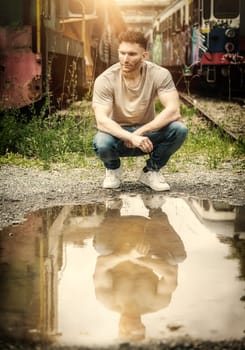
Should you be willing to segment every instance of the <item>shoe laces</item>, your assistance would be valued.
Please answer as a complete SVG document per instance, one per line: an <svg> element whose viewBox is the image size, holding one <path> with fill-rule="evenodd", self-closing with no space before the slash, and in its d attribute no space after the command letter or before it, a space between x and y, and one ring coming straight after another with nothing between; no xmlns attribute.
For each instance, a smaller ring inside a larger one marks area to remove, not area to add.
<svg viewBox="0 0 245 350"><path fill-rule="evenodd" d="M106 177L109 179L114 179L115 177L118 178L120 177L120 171L118 169L112 170L114 169L107 169L106 172Z"/></svg>
<svg viewBox="0 0 245 350"><path fill-rule="evenodd" d="M152 171L151 175L153 178L155 180L161 183L165 183L166 181L162 174L158 172L154 171Z"/></svg>

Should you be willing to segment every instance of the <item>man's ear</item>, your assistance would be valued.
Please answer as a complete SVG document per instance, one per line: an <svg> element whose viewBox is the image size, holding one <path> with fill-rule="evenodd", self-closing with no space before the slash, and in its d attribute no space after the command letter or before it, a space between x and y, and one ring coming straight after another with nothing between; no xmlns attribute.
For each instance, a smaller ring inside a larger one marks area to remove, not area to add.
<svg viewBox="0 0 245 350"><path fill-rule="evenodd" d="M145 51L142 56L143 60L145 60L149 59L149 52L147 51Z"/></svg>

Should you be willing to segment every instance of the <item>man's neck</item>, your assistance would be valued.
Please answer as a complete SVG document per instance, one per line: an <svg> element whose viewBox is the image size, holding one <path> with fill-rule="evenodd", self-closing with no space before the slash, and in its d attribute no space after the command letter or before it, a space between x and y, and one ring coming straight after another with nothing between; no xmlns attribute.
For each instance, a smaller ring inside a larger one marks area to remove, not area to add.
<svg viewBox="0 0 245 350"><path fill-rule="evenodd" d="M142 72L142 68L141 66L138 70L131 72L127 73L123 73L123 75L124 79L133 81L138 80L141 78Z"/></svg>

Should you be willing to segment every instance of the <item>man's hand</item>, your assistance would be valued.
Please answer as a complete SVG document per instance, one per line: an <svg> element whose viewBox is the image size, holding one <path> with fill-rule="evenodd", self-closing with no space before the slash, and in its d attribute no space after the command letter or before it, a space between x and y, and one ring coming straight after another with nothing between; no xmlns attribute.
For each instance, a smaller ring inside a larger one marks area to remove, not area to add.
<svg viewBox="0 0 245 350"><path fill-rule="evenodd" d="M125 146L129 148L138 148L142 150L142 151L146 153L150 153L153 149L153 145L150 139L146 136L142 136L135 134L137 133L132 133L131 138L131 139L124 142Z"/></svg>

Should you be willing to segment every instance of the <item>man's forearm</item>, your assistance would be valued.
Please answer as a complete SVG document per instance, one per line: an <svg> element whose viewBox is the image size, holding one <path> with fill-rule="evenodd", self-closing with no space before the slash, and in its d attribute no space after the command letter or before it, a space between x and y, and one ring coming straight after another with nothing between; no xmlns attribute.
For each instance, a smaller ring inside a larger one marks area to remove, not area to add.
<svg viewBox="0 0 245 350"><path fill-rule="evenodd" d="M160 129L166 126L172 122L177 120L181 118L180 117L179 110L167 109L165 109L157 115L155 117L152 121L142 126L135 131L139 135L144 135L150 132L152 132Z"/></svg>
<svg viewBox="0 0 245 350"><path fill-rule="evenodd" d="M97 127L99 131L105 132L118 138L125 141L130 141L132 136L132 133L124 129L116 122L112 120L107 117L102 117L104 118L97 118Z"/></svg>

